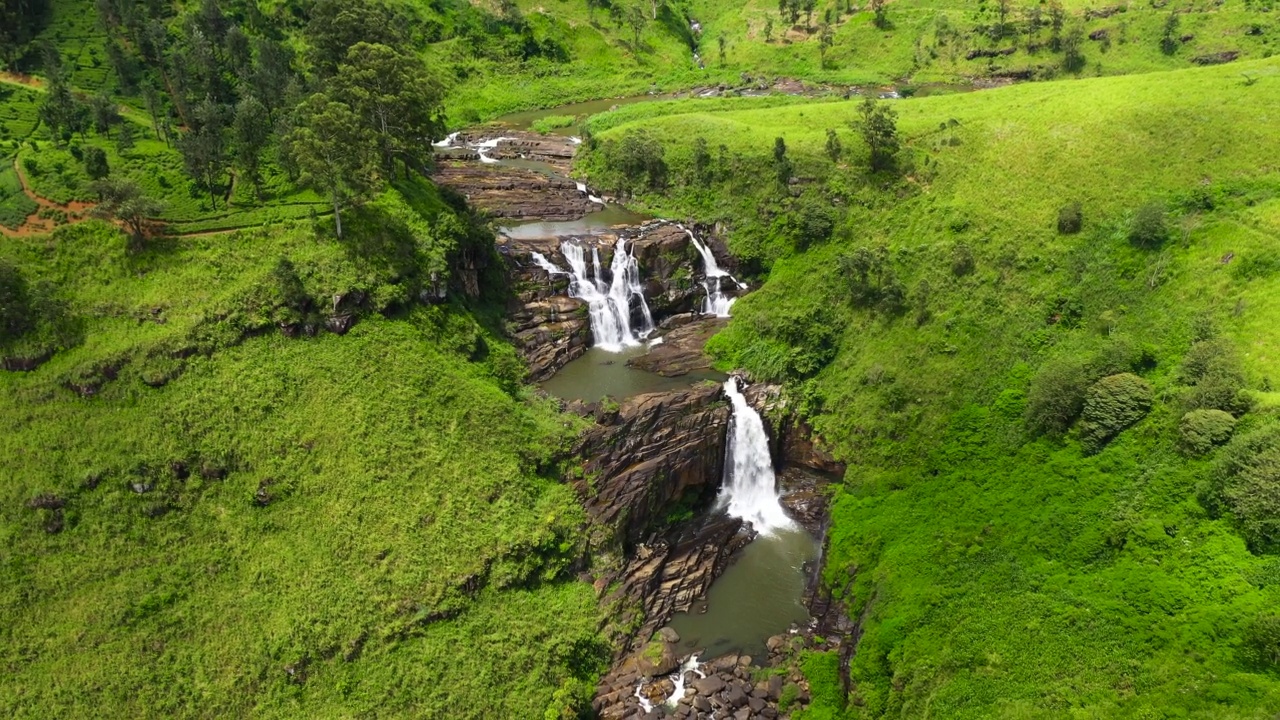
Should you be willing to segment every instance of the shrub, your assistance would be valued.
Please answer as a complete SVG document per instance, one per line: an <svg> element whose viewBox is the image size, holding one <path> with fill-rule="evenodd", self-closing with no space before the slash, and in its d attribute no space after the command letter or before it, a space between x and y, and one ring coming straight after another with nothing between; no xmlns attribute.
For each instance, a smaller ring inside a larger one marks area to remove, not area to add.
<svg viewBox="0 0 1280 720"><path fill-rule="evenodd" d="M1075 202L1061 207L1058 214L1057 226L1059 234L1074 234L1079 232L1082 228L1083 221L1081 203Z"/></svg>
<svg viewBox="0 0 1280 720"><path fill-rule="evenodd" d="M1280 615L1272 614L1260 615L1251 622L1244 635L1244 651L1248 662L1255 666L1263 668L1273 668L1280 667Z"/></svg>
<svg viewBox="0 0 1280 720"><path fill-rule="evenodd" d="M1087 449L1096 451L1121 432L1145 416L1152 406L1153 392L1149 383L1132 373L1122 373L1102 378L1088 389L1083 409L1083 441Z"/></svg>
<svg viewBox="0 0 1280 720"><path fill-rule="evenodd" d="M0 261L0 345L19 337L29 328L31 314L30 299L27 284L17 268L6 262Z"/></svg>
<svg viewBox="0 0 1280 720"><path fill-rule="evenodd" d="M1229 413L1216 409L1201 409L1188 412L1181 418L1178 429L1180 445L1184 452L1190 455L1202 455L1229 439L1235 427L1236 419Z"/></svg>
<svg viewBox="0 0 1280 720"><path fill-rule="evenodd" d="M1083 410L1088 379L1083 364L1074 359L1064 358L1045 363L1033 379L1027 394L1027 402L1024 419L1028 429L1035 433L1061 434L1067 430Z"/></svg>
<svg viewBox="0 0 1280 720"><path fill-rule="evenodd" d="M953 275L959 277L971 274L974 270L976 265L974 256L971 248L966 243L960 243L955 246L952 253L951 268Z"/></svg>
<svg viewBox="0 0 1280 720"><path fill-rule="evenodd" d="M1184 395L1185 410L1217 409L1239 416L1249 411L1253 404L1253 397L1246 391L1244 374L1233 348L1223 340L1205 340L1192 345L1184 357L1178 376L1181 382L1193 386Z"/></svg>
<svg viewBox="0 0 1280 720"><path fill-rule="evenodd" d="M110 170L106 154L100 147L90 146L85 149L83 159L86 173L92 180L99 180L105 178L110 174Z"/></svg>
<svg viewBox="0 0 1280 720"><path fill-rule="evenodd" d="M1214 515L1229 513L1253 552L1273 551L1280 548L1280 424L1273 423L1246 435L1236 437L1228 445L1212 474L1207 487L1201 493L1201 500Z"/></svg>
<svg viewBox="0 0 1280 720"><path fill-rule="evenodd" d="M1169 233L1164 206L1158 203L1148 203L1140 208L1134 215L1130 223L1128 235L1129 239L1134 245L1146 249L1152 249L1160 247L1168 238Z"/></svg>
<svg viewBox="0 0 1280 720"><path fill-rule="evenodd" d="M1113 335L1110 340L1091 360L1088 367L1090 376L1095 378L1124 373L1141 371L1153 369L1157 365L1154 350L1149 347L1141 345L1126 335Z"/></svg>

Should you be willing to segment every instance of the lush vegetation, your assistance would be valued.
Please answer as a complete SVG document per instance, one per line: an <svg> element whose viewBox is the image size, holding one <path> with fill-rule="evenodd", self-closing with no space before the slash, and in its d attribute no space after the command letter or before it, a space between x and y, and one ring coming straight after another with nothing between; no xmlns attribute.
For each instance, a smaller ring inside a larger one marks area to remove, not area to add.
<svg viewBox="0 0 1280 720"><path fill-rule="evenodd" d="M519 358L498 331L505 292L483 220L429 183L431 139L509 112L593 98L799 78L812 85L891 84L910 101L770 95L636 103L588 120L581 171L594 184L671 215L723 222L754 292L735 305L735 321L710 344L722 364L785 383L797 406L852 466L834 501L826 577L862 628L846 697L836 654L808 655L812 717L1267 717L1280 703L1280 433L1276 411L1280 206L1277 27L1271 1L1099 7L1082 3L829 2L688 0L282 2L5 0L0 14L0 492L0 708L8 715L570 717L582 712L606 658L593 588L573 578L584 562L584 515L556 466L580 425L530 393ZM579 122L561 113L532 123L547 133ZM948 95L1015 80L1056 81Z"/></svg>
<svg viewBox="0 0 1280 720"><path fill-rule="evenodd" d="M730 247L766 282L734 306L735 321L709 345L724 363L788 385L792 397L850 466L833 509L826 576L862 627L848 698L833 685L831 659L813 658L814 717L1267 717L1280 702L1274 627L1278 595L1276 422L1276 247L1280 239L1280 175L1265 159L1280 151L1265 110L1280 101L1274 61L1232 67L1047 84L893 102L890 135L868 101L772 108L652 106L642 118L595 118L586 170L593 183L629 191L657 210L727 223ZM872 148L878 141L891 160L873 169ZM658 184L633 170L661 165Z"/></svg>

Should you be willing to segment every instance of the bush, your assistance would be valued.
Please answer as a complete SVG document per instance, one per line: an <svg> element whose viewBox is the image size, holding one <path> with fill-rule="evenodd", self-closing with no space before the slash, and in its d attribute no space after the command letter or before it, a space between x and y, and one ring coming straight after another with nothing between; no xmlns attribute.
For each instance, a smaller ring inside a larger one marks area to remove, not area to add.
<svg viewBox="0 0 1280 720"><path fill-rule="evenodd" d="M1158 203L1149 203L1139 209L1131 219L1128 235L1129 239L1134 245L1146 249L1154 249L1159 247L1167 241L1169 233L1164 206Z"/></svg>
<svg viewBox="0 0 1280 720"><path fill-rule="evenodd" d="M1102 378L1091 386L1087 392L1083 410L1083 441L1087 449L1096 451L1121 432L1145 416L1152 406L1153 391L1149 383L1132 373L1122 373Z"/></svg>
<svg viewBox="0 0 1280 720"><path fill-rule="evenodd" d="M1280 615L1268 614L1258 616L1248 627L1244 635L1244 653L1249 664L1266 669L1280 667Z"/></svg>
<svg viewBox="0 0 1280 720"><path fill-rule="evenodd" d="M958 277L964 276L972 273L975 269L976 264L972 249L966 244L960 243L955 246L952 253L951 270L953 274Z"/></svg>
<svg viewBox="0 0 1280 720"><path fill-rule="evenodd" d="M105 178L110 174L110 170L106 154L100 147L90 146L85 149L83 159L86 173L92 180L99 180Z"/></svg>
<svg viewBox="0 0 1280 720"><path fill-rule="evenodd" d="M1110 340L1091 360L1088 367L1090 376L1095 378L1124 373L1143 371L1153 369L1157 364L1154 349L1141 345L1126 335L1113 335Z"/></svg>
<svg viewBox="0 0 1280 720"><path fill-rule="evenodd" d="M27 284L18 269L6 262L0 261L0 345L16 339L29 329L31 313L30 300Z"/></svg>
<svg viewBox="0 0 1280 720"><path fill-rule="evenodd" d="M1088 378L1083 364L1074 359L1067 358L1047 362L1033 378L1027 394L1027 403L1024 418L1027 428L1034 433L1060 434L1065 432L1080 414L1084 406Z"/></svg>
<svg viewBox="0 0 1280 720"><path fill-rule="evenodd" d="M1178 429L1180 445L1184 452L1190 455L1202 455L1210 451L1214 446L1222 444L1230 438L1237 420L1229 413L1216 409L1200 409L1188 412L1181 418Z"/></svg>
<svg viewBox="0 0 1280 720"><path fill-rule="evenodd" d="M1280 424L1273 423L1246 435L1236 437L1228 445L1212 474L1208 486L1201 494L1201 500L1214 515L1230 513L1245 540L1253 552L1266 552L1280 549Z"/></svg>
<svg viewBox="0 0 1280 720"><path fill-rule="evenodd" d="M1192 386L1183 397L1185 410L1215 409L1227 412L1238 417L1252 409L1253 399L1245 388L1244 374L1233 348L1223 340L1205 340L1192 345L1184 357L1178 376L1181 382Z"/></svg>
<svg viewBox="0 0 1280 720"><path fill-rule="evenodd" d="M1074 234L1079 232L1082 228L1083 223L1082 210L1080 203L1074 202L1060 208L1058 215L1057 227L1060 234Z"/></svg>

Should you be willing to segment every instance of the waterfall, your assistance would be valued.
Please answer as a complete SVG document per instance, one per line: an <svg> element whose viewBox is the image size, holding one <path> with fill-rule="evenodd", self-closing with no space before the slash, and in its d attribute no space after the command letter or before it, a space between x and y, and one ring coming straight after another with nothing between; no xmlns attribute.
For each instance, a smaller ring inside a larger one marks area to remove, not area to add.
<svg viewBox="0 0 1280 720"><path fill-rule="evenodd" d="M693 654L689 659L682 663L674 675L673 678L674 687L672 692L665 703L668 707L675 708L684 696L685 692L685 675L689 672L695 672L700 678L705 678L706 674L701 669L697 654Z"/></svg>
<svg viewBox="0 0 1280 720"><path fill-rule="evenodd" d="M725 384L725 391L732 403L732 414L728 434L724 481L717 504L730 514L751 522L755 530L764 535L772 535L776 530L794 529L795 523L785 514L780 502L768 444L768 438L760 415L749 405L737 386L737 379L732 377Z"/></svg>
<svg viewBox="0 0 1280 720"><path fill-rule="evenodd" d="M538 252L532 252L532 258L536 264L551 276L560 275L568 275L568 272L559 268L549 261L545 256Z"/></svg>
<svg viewBox="0 0 1280 720"><path fill-rule="evenodd" d="M692 230L682 227L703 259L704 267L704 278L703 285L706 295L702 312L719 317L729 317L730 309L736 299L727 297L723 291L721 284L723 279L727 278L737 284L740 288L745 289L746 285L738 281L725 271L720 268L711 250L700 241Z"/></svg>
<svg viewBox="0 0 1280 720"><path fill-rule="evenodd" d="M497 164L499 160L489 157L486 153L495 149L501 142L514 140L516 138L504 137L495 138L472 144L471 147L478 153L480 161L485 164Z"/></svg>
<svg viewBox="0 0 1280 720"><path fill-rule="evenodd" d="M606 283L597 247L592 248L592 271L589 278L586 264L584 248L567 241L562 244L562 250L569 264L571 278L569 290L570 296L587 302L592 332L596 346L611 352L618 352L624 347L638 345L640 339L648 336L654 328L652 317L643 293L637 260L626 250L625 241L620 238L616 245L610 270L611 280ZM632 298L638 300L641 317L640 327L634 332L631 326Z"/></svg>

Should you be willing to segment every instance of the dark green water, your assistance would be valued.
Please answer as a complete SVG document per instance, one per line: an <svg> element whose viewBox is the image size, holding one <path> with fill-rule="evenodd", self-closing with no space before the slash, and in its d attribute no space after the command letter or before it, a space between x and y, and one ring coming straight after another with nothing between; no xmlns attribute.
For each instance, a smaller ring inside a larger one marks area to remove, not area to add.
<svg viewBox="0 0 1280 720"><path fill-rule="evenodd" d="M710 659L730 652L745 653L762 662L767 653L766 642L769 637L786 632L793 622L802 625L809 620L809 612L802 602L806 580L804 564L818 558L819 544L808 532L798 527L792 530L780 530L771 535L758 537L743 549L723 575L714 582L705 601L705 612L699 612L703 604L695 604L692 612L677 614L669 624L680 636L681 653L700 652L702 657Z"/></svg>
<svg viewBox="0 0 1280 720"><path fill-rule="evenodd" d="M540 386L552 395L568 400L595 402L607 395L619 400L645 393L673 390L689 386L701 380L724 382L726 375L709 370L690 373L684 376L669 378L626 366L626 360L645 354L647 348L643 345L614 353L592 348L581 357L567 364L551 378Z"/></svg>

